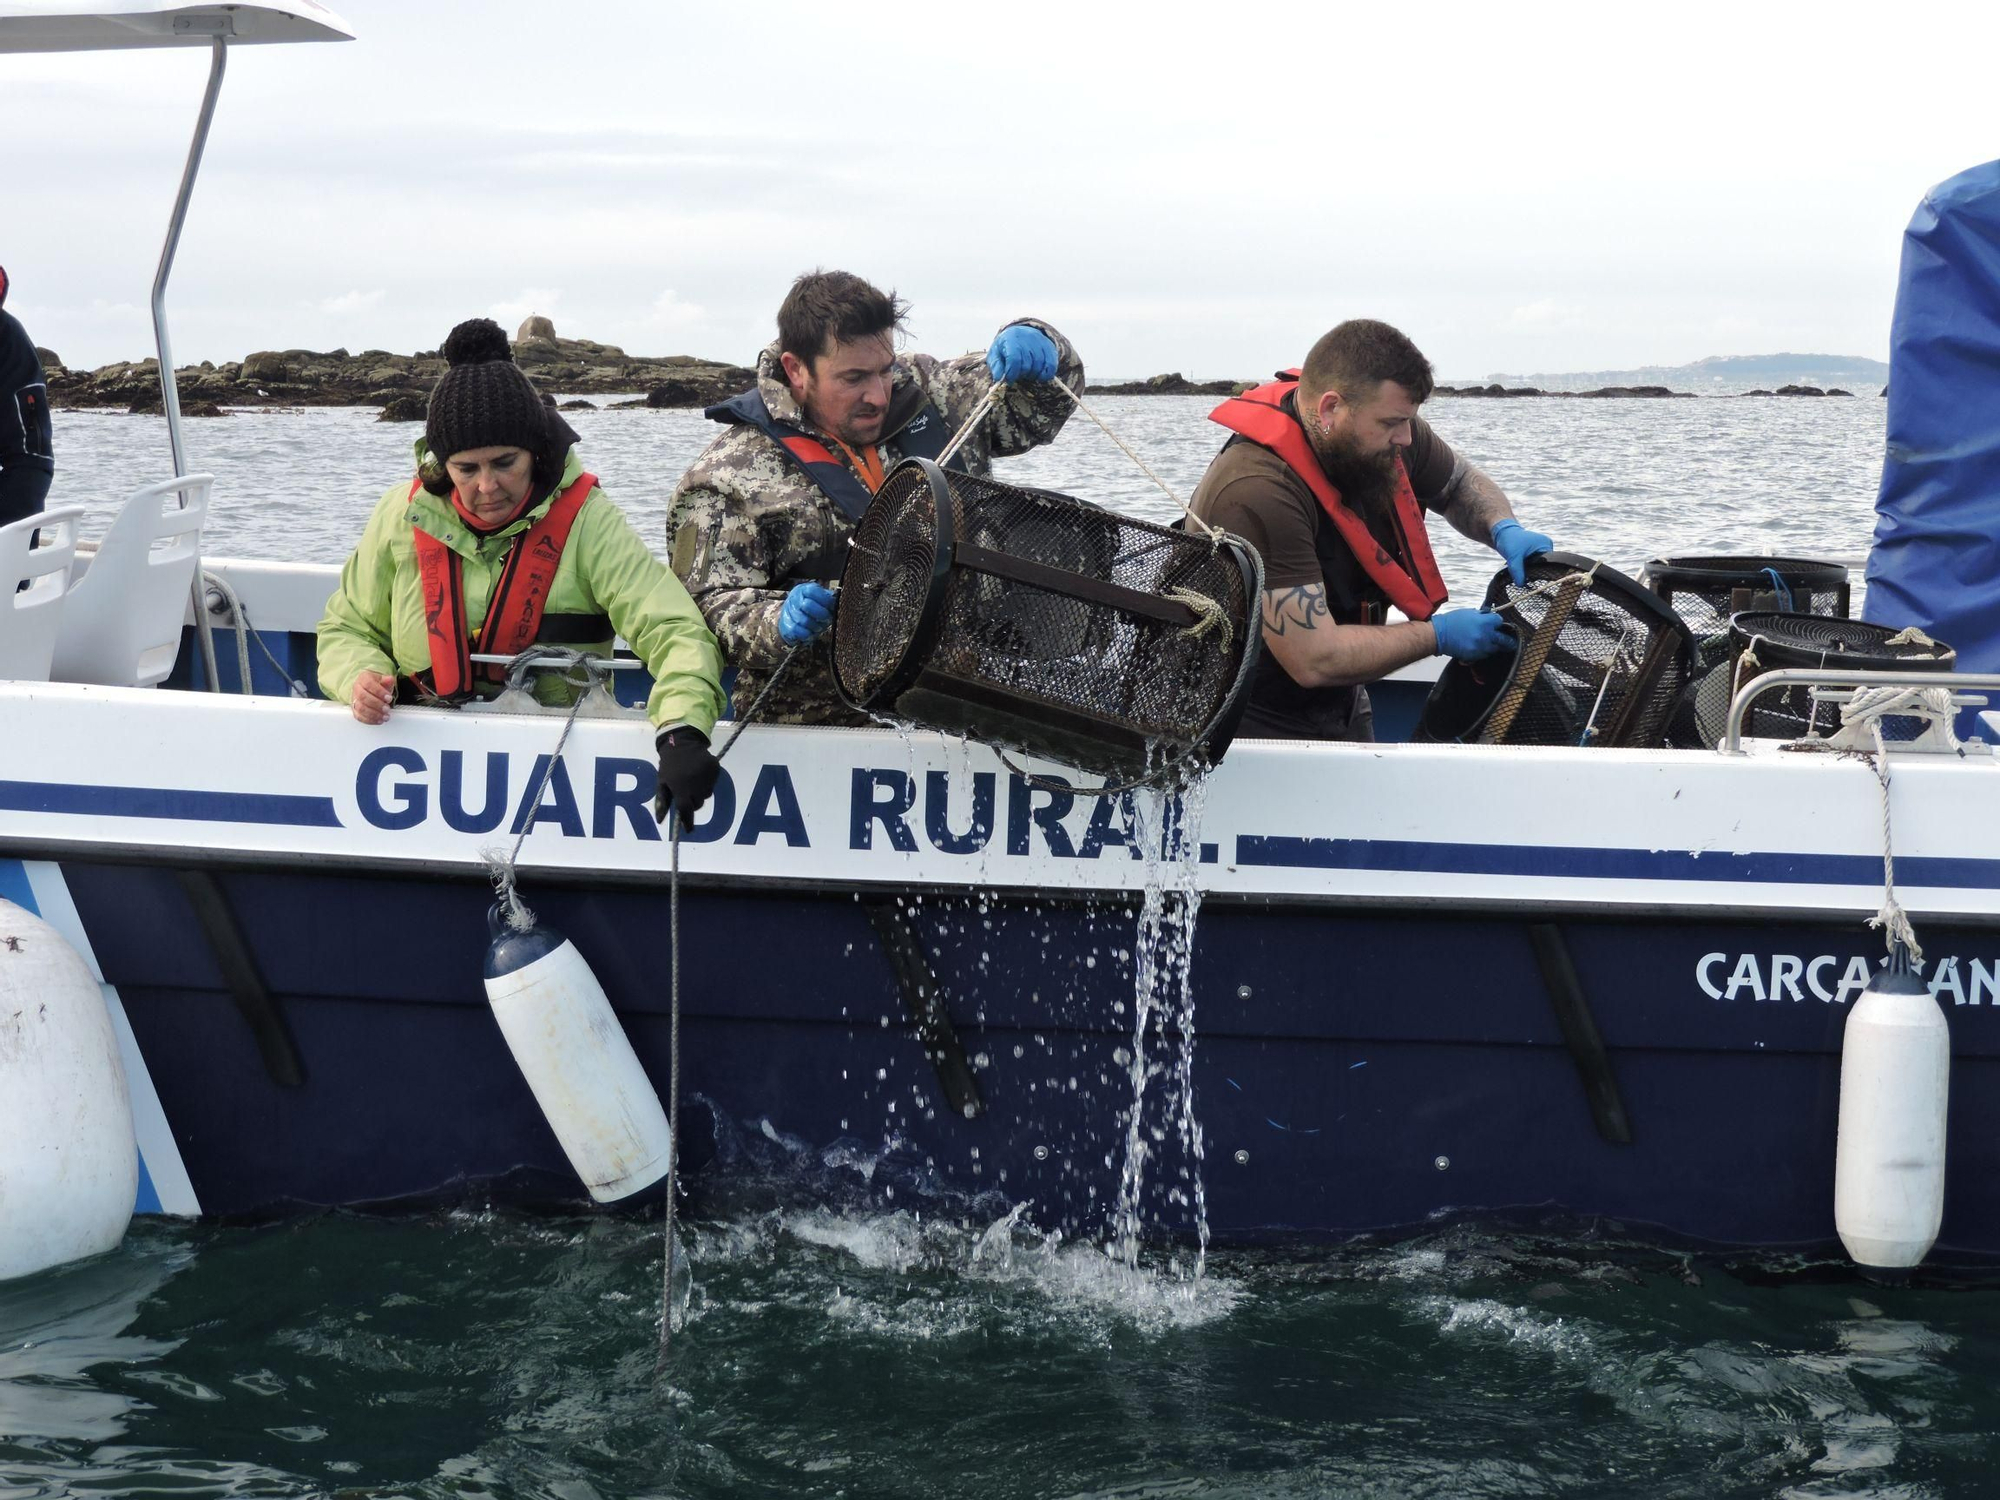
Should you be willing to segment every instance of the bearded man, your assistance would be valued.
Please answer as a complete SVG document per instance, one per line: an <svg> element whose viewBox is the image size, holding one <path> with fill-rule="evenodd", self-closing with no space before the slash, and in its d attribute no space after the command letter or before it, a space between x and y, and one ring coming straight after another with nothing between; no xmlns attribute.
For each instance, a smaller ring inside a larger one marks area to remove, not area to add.
<svg viewBox="0 0 2000 1500"><path fill-rule="evenodd" d="M1526 557L1553 549L1550 538L1522 527L1495 481L1460 457L1416 414L1433 389L1432 366L1407 336L1384 322L1359 318L1339 324L1315 343L1303 368L1224 402L1210 416L1236 434L1212 461L1191 502L1195 515L1247 540L1264 559L1263 652L1239 734L1264 738L1373 740L1372 714L1364 685L1431 654L1473 661L1511 647L1513 638L1497 615L1476 609L1438 610L1448 596L1426 535L1423 510L1437 511L1460 533L1494 547L1522 583ZM1386 610L1392 605L1408 618L1390 622Z"/></svg>

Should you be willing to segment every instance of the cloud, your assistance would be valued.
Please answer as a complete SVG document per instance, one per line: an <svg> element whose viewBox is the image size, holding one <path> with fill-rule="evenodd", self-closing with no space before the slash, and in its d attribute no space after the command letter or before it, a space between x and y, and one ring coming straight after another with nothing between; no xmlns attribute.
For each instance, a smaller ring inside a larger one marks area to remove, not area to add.
<svg viewBox="0 0 2000 1500"><path fill-rule="evenodd" d="M365 291L354 289L338 295L322 299L312 304L319 312L331 316L350 315L371 309L382 303L387 295L383 288Z"/></svg>
<svg viewBox="0 0 2000 1500"><path fill-rule="evenodd" d="M1550 297L1514 307L1509 314L1509 322L1517 327L1540 328L1573 328L1582 326L1585 320L1584 309L1579 305L1561 302Z"/></svg>
<svg viewBox="0 0 2000 1500"><path fill-rule="evenodd" d="M703 306L682 300L674 289L664 290L655 300L646 314L646 321L653 325L668 328L684 328L703 322L707 315Z"/></svg>

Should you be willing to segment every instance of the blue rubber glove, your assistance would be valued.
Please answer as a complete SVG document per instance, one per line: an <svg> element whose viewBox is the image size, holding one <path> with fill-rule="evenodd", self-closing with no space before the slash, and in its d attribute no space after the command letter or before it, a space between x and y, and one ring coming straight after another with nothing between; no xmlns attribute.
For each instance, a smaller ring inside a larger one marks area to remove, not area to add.
<svg viewBox="0 0 2000 1500"><path fill-rule="evenodd" d="M1504 558L1516 586L1524 586L1526 582L1524 563L1528 556L1553 551L1553 542L1548 536L1525 528L1519 521L1510 517L1495 523L1491 533L1491 545Z"/></svg>
<svg viewBox="0 0 2000 1500"><path fill-rule="evenodd" d="M995 337L987 352L987 363L995 381L1005 383L1020 381L1043 382L1055 377L1058 367L1058 351L1053 341L1039 330L1027 325L1017 324L1002 329Z"/></svg>
<svg viewBox="0 0 2000 1500"><path fill-rule="evenodd" d="M794 586L786 596L779 618L779 633L786 644L797 645L816 639L831 626L837 596L835 592L816 582L809 581Z"/></svg>
<svg viewBox="0 0 2000 1500"><path fill-rule="evenodd" d="M1513 632L1497 614L1484 610L1460 609L1437 614L1431 618L1438 654L1461 660L1477 660L1514 647L1515 639Z"/></svg>

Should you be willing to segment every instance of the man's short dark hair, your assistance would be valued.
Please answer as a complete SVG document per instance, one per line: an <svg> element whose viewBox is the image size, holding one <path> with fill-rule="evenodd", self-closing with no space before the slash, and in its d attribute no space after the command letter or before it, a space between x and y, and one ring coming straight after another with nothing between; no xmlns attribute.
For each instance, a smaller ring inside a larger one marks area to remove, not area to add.
<svg viewBox="0 0 2000 1500"><path fill-rule="evenodd" d="M1301 372L1301 395L1311 401L1331 389L1347 401L1366 401L1383 381L1393 381L1407 390L1413 400L1421 404L1434 390L1432 365L1405 334L1388 324L1371 319L1352 319L1336 326L1314 343Z"/></svg>
<svg viewBox="0 0 2000 1500"><path fill-rule="evenodd" d="M892 292L885 293L851 272L814 270L798 276L780 307L777 318L780 352L792 354L810 366L813 360L831 349L832 344L899 332L908 306Z"/></svg>

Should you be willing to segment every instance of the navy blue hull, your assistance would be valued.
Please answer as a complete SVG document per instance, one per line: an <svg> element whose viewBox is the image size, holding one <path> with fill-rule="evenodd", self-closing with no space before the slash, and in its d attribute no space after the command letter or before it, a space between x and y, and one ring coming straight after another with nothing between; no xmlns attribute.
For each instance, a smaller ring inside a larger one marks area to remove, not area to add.
<svg viewBox="0 0 2000 1500"><path fill-rule="evenodd" d="M1218 1241L1384 1232L1449 1216L1583 1216L1700 1244L1830 1246L1839 1043L1848 1007L1811 994L1881 942L1853 925L1562 921L1561 929L1603 1036L1633 1139L1617 1145L1598 1128L1521 918L1343 914L1211 904L1200 913L1194 973L1194 1098L1209 1228ZM690 889L683 894L683 1126L696 1193L754 1188L888 1200L1030 1202L1034 1219L1073 1235L1103 1233L1118 1193L1131 1097L1134 911L1123 904L1026 906L932 899L910 909L985 1097L986 1113L964 1120L947 1108L865 911L849 896ZM118 987L204 1212L227 1214L475 1194L530 1201L577 1200L581 1193L488 1015L479 979L489 893L471 884L256 872L218 876L305 1068L301 1086L275 1081L173 874L156 868L67 863L63 870L107 978ZM669 1011L666 890L527 890L542 920L574 939L621 1013L638 1053L666 1097ZM2000 1258L1999 1093L1991 1084L2000 1014L1988 1003L1945 1006L1955 1037L1949 1192L1937 1259ZM1145 1221L1162 1235L1187 1235L1195 1221L1191 1154L1168 1100L1177 1035L1152 1038L1147 1055L1169 1066L1147 1084ZM2000 965L2000 933L1936 929L1927 938ZM1772 955L1825 956L1809 983L1768 984Z"/></svg>

